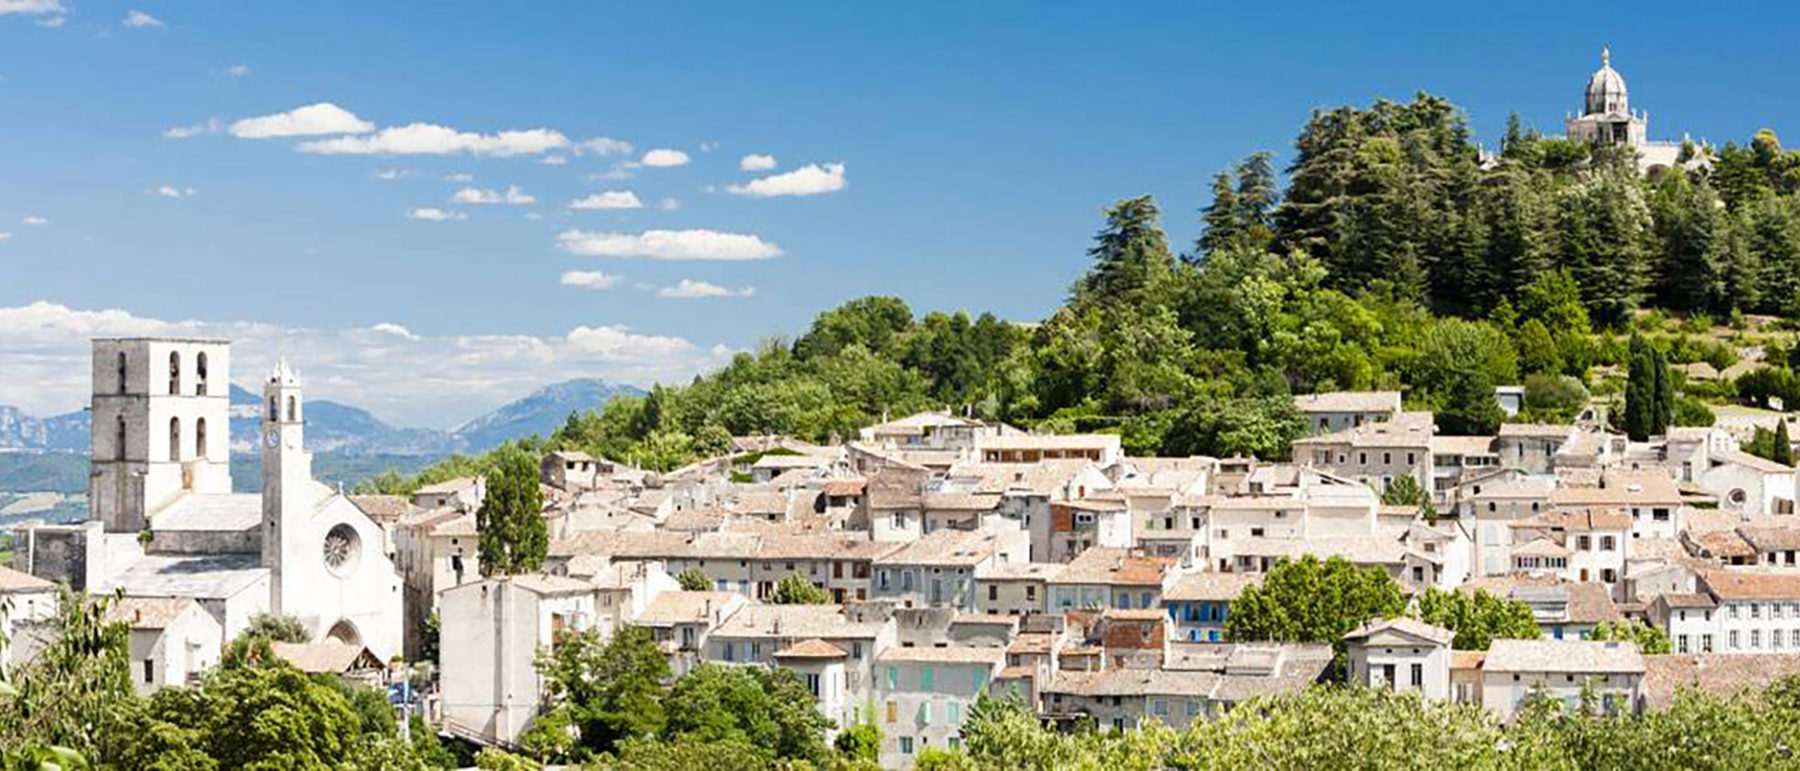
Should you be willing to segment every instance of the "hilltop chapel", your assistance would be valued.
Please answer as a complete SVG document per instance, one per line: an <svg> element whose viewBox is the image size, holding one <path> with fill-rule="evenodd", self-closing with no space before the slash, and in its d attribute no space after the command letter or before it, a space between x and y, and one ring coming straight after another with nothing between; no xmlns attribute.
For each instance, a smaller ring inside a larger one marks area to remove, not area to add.
<svg viewBox="0 0 1800 771"><path fill-rule="evenodd" d="M129 598L192 598L221 624L226 641L243 631L253 614L268 612L297 617L316 639L362 646L384 661L401 652L401 586L383 528L345 495L315 480L304 444L305 414L300 379L283 359L262 382L262 406L249 411L258 422L262 477L260 493L233 493L230 463L230 343L223 340L160 338L95 339L92 344L90 521L76 526L36 526L20 531L16 564L34 574L95 594L120 591Z"/></svg>

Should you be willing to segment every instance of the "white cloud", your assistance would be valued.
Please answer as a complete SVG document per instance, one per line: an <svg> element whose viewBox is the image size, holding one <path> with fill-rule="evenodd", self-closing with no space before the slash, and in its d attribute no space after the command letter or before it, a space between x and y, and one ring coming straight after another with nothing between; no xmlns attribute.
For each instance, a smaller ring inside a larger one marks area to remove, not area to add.
<svg viewBox="0 0 1800 771"><path fill-rule="evenodd" d="M542 220L543 216L540 212L528 212L523 215L525 219L536 221L537 220Z"/></svg>
<svg viewBox="0 0 1800 771"><path fill-rule="evenodd" d="M572 345L603 360L623 360L662 357L685 353L695 349L691 342L679 337L652 335L641 335L630 332L630 328L622 325L610 325L597 327L579 326L569 332L566 339Z"/></svg>
<svg viewBox="0 0 1800 771"><path fill-rule="evenodd" d="M658 203L658 208L664 211L674 211L681 208L681 203L678 199L672 198L663 198Z"/></svg>
<svg viewBox="0 0 1800 771"><path fill-rule="evenodd" d="M610 288L617 284L623 277L616 274L610 274L599 271L568 271L561 274L560 283L564 285L596 290L601 290Z"/></svg>
<svg viewBox="0 0 1800 771"><path fill-rule="evenodd" d="M755 288L748 286L738 289L734 289L707 282L687 279L682 279L676 285L663 287L656 290L656 296L671 299L695 299L737 297L748 297L755 294Z"/></svg>
<svg viewBox="0 0 1800 771"><path fill-rule="evenodd" d="M712 152L720 148L720 143L717 141L703 141L698 145L698 149L702 152Z"/></svg>
<svg viewBox="0 0 1800 771"><path fill-rule="evenodd" d="M364 133L375 129L373 124L332 103L322 102L301 107L285 112L243 119L233 122L229 129L231 134L240 138L255 139L281 137Z"/></svg>
<svg viewBox="0 0 1800 771"><path fill-rule="evenodd" d="M250 69L248 65L244 64L236 64L229 66L226 70L226 74L235 77L247 77L250 73Z"/></svg>
<svg viewBox="0 0 1800 771"><path fill-rule="evenodd" d="M158 28L166 26L163 21L147 13L131 8L122 22L123 26L130 28Z"/></svg>
<svg viewBox="0 0 1800 771"><path fill-rule="evenodd" d="M451 199L455 202L474 204L495 204L522 205L535 203L535 197L524 193L517 185L510 185L504 192L470 187L464 188L456 192Z"/></svg>
<svg viewBox="0 0 1800 771"><path fill-rule="evenodd" d="M11 239L13 236L13 234L9 232L0 231L0 242L4 242Z"/></svg>
<svg viewBox="0 0 1800 771"><path fill-rule="evenodd" d="M91 338L115 336L185 336L229 339L233 342L230 378L252 389L282 355L301 372L308 398L329 399L369 409L382 419L398 425L448 428L551 383L576 377L594 377L646 387L656 382L678 383L728 362L734 350L613 326L583 325L564 335L488 335L437 336L413 333L394 323L322 330L246 321L172 321L136 316L124 310L87 310L41 301L18 307L0 307L0 373L0 404L16 405L32 415L47 416L82 409L91 393Z"/></svg>
<svg viewBox="0 0 1800 771"><path fill-rule="evenodd" d="M443 179L446 181L460 183L469 183L474 181L474 175L467 173L455 173L446 175Z"/></svg>
<svg viewBox="0 0 1800 771"><path fill-rule="evenodd" d="M766 154L753 154L744 155L740 160L740 169L747 171L763 171L772 169L776 167L777 161L774 156Z"/></svg>
<svg viewBox="0 0 1800 771"><path fill-rule="evenodd" d="M752 197L805 196L839 191L846 187L845 165L841 163L819 165L813 164L785 173L757 179L743 185L731 185L726 188L731 193Z"/></svg>
<svg viewBox="0 0 1800 771"><path fill-rule="evenodd" d="M376 171L375 175L378 179L390 181L395 180L408 175L407 171L399 169L381 169Z"/></svg>
<svg viewBox="0 0 1800 771"><path fill-rule="evenodd" d="M297 148L303 152L329 154L449 155L462 153L500 157L542 153L569 146L569 140L557 131L541 128L525 130L502 131L491 135L456 130L448 127L424 123L415 123L404 126L386 128L368 136L348 136L305 142Z"/></svg>
<svg viewBox="0 0 1800 771"><path fill-rule="evenodd" d="M612 168L605 172L590 174L588 178L592 181L597 182L614 181L630 179L634 176L635 170L642 165L635 162L623 161L614 164Z"/></svg>
<svg viewBox="0 0 1800 771"><path fill-rule="evenodd" d="M566 230L558 235L559 247L573 254L592 256L621 257L645 257L662 260L708 260L737 261L773 258L782 253L778 246L755 235L713 231L704 229L684 230L650 230L637 234Z"/></svg>
<svg viewBox="0 0 1800 771"><path fill-rule="evenodd" d="M688 164L690 160L689 154L679 150L666 148L651 149L643 155L640 161L642 165L650 167L676 167Z"/></svg>
<svg viewBox="0 0 1800 771"><path fill-rule="evenodd" d="M605 191L592 194L568 203L568 208L580 210L600 210L633 209L643 208L643 203L633 191Z"/></svg>
<svg viewBox="0 0 1800 771"><path fill-rule="evenodd" d="M197 194L197 190L191 187L179 188L172 185L164 184L151 189L147 192L161 197L172 198L177 198L190 197Z"/></svg>
<svg viewBox="0 0 1800 771"><path fill-rule="evenodd" d="M59 0L0 0L0 16L7 15L59 15L66 11Z"/></svg>
<svg viewBox="0 0 1800 771"><path fill-rule="evenodd" d="M631 153L635 149L632 143L605 137L597 137L575 145L574 150L578 153L590 153L601 156L610 155L623 155Z"/></svg>
<svg viewBox="0 0 1800 771"><path fill-rule="evenodd" d="M33 215L27 215L22 220L22 224L35 226L39 226L48 224L49 220L41 216Z"/></svg>
<svg viewBox="0 0 1800 771"><path fill-rule="evenodd" d="M36 22L38 26L49 28L62 28L67 22L67 16L59 14L57 15L42 19Z"/></svg>
<svg viewBox="0 0 1800 771"><path fill-rule="evenodd" d="M418 336L414 334L407 328L399 324L387 322L378 323L370 327L371 331L395 336L410 340L419 340Z"/></svg>
<svg viewBox="0 0 1800 771"><path fill-rule="evenodd" d="M171 139L185 139L207 134L216 134L222 130L221 122L215 117L202 122L187 126L172 127L164 131L163 137Z"/></svg>
<svg viewBox="0 0 1800 771"><path fill-rule="evenodd" d="M409 210L406 215L410 219L433 221L442 221L463 220L468 216L463 212L432 207L421 207Z"/></svg>
<svg viewBox="0 0 1800 771"><path fill-rule="evenodd" d="M567 157L562 155L547 155L539 162L545 165L560 166L568 163Z"/></svg>

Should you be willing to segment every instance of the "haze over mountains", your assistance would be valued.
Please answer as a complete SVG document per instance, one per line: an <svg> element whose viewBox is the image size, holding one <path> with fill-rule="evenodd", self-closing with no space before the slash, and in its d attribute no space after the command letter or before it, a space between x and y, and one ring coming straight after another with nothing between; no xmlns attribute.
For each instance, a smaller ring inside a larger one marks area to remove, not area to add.
<svg viewBox="0 0 1800 771"><path fill-rule="evenodd" d="M436 456L484 451L512 439L534 434L548 435L572 413L601 407L614 396L642 396L643 390L587 377L552 384L447 431L391 426L361 408L327 400L307 401L307 446L319 454ZM0 404L0 452L86 452L90 442L88 413L83 410L45 418L32 417L13 407ZM256 395L233 384L231 391L231 432L233 453L254 453L262 402Z"/></svg>

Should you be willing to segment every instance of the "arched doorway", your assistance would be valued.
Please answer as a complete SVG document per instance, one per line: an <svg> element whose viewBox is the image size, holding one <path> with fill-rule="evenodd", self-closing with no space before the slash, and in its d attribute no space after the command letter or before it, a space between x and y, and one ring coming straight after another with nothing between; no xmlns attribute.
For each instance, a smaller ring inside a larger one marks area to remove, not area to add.
<svg viewBox="0 0 1800 771"><path fill-rule="evenodd" d="M352 622L345 619L339 621L331 627L326 636L329 640L353 646L362 646L360 633Z"/></svg>

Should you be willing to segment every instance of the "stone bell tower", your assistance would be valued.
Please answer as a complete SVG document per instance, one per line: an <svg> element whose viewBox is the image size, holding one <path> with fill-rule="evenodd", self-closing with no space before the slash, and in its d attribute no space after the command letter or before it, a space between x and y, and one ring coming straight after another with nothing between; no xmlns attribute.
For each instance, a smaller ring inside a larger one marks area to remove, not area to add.
<svg viewBox="0 0 1800 771"><path fill-rule="evenodd" d="M91 458L89 490L92 520L101 522L108 533L136 533L147 528L154 513L186 493L221 494L231 493L229 462L229 341L179 338L105 338L92 341Z"/></svg>

